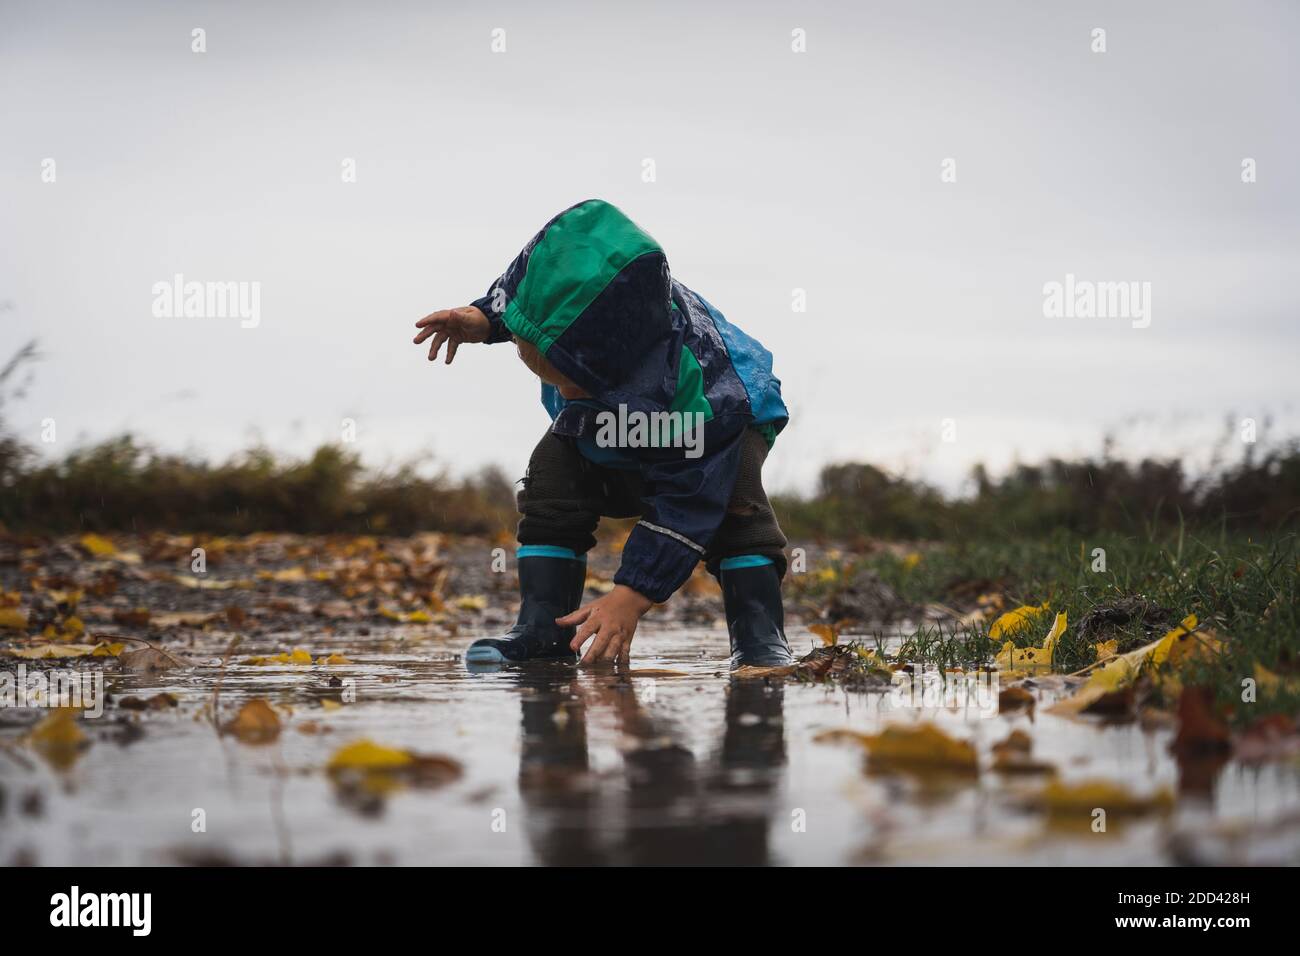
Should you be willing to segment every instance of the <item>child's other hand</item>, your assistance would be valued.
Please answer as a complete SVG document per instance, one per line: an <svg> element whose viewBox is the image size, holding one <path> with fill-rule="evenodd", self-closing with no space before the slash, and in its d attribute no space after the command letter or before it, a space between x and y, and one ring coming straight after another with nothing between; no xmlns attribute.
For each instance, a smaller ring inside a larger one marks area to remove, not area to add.
<svg viewBox="0 0 1300 956"><path fill-rule="evenodd" d="M412 341L418 345L434 335L428 357L429 361L435 360L444 342L448 344L445 362L451 364L459 346L464 342L476 343L486 341L490 331L490 324L485 314L477 307L470 306L437 311L419 320L414 324L421 330Z"/></svg>
<svg viewBox="0 0 1300 956"><path fill-rule="evenodd" d="M622 585L616 585L608 594L555 621L562 627L580 625L570 647L576 653L588 638L594 636L591 646L580 662L580 666L609 666L617 662L625 666L629 661L631 645L639 619L654 603L637 591Z"/></svg>

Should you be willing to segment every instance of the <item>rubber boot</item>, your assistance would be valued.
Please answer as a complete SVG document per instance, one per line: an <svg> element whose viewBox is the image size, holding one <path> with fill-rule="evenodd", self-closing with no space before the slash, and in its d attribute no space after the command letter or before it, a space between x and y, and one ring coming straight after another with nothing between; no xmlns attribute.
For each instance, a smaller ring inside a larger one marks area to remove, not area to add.
<svg viewBox="0 0 1300 956"><path fill-rule="evenodd" d="M793 664L794 659L783 631L784 616L779 577L776 567L770 560L745 556L723 562L720 577L731 647L731 669L747 666L773 667Z"/></svg>
<svg viewBox="0 0 1300 956"><path fill-rule="evenodd" d="M466 652L466 663L474 665L494 665L544 661L575 663L578 657L568 646L577 631L575 627L561 628L555 622L556 618L570 613L578 608L585 590L586 562L581 558L521 554L518 559L518 573L521 596L521 606L516 624L503 637L481 639L473 643ZM564 552L568 549L553 548L551 552Z"/></svg>

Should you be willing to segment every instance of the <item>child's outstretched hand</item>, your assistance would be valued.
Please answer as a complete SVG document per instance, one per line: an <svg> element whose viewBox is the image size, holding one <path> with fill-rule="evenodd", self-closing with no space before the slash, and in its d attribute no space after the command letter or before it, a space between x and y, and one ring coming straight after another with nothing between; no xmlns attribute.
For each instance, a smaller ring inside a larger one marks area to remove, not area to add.
<svg viewBox="0 0 1300 956"><path fill-rule="evenodd" d="M556 620L561 627L580 625L569 647L576 653L588 638L594 636L591 646L580 662L580 666L609 666L616 662L626 666L629 660L630 648L639 619L654 603L639 592L623 585L616 585L609 593Z"/></svg>
<svg viewBox="0 0 1300 956"><path fill-rule="evenodd" d="M464 342L477 343L486 341L490 331L490 324L485 314L477 307L469 306L437 311L417 321L414 325L421 330L414 338L414 344L422 344L429 336L434 336L428 355L429 362L435 360L444 342L448 344L445 363L451 364L459 346Z"/></svg>

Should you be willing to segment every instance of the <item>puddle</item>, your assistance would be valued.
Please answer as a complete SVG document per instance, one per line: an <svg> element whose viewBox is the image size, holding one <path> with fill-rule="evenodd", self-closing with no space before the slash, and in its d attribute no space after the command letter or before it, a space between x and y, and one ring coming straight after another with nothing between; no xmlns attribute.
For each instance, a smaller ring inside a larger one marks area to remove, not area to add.
<svg viewBox="0 0 1300 956"><path fill-rule="evenodd" d="M401 652L366 654L364 641L322 633L272 636L274 644L345 653L355 664L307 667L230 665L221 683L221 714L228 720L245 700L262 697L286 713L284 730L273 744L255 747L215 733L204 714L220 670L212 666L151 677L107 675L114 697L171 692L180 706L159 712L128 713L111 704L101 718L81 722L91 743L67 770L57 771L17 743L22 731L10 710L0 731L0 786L5 794L0 861L61 865L200 863L501 864L1153 864L1183 862L1293 862L1300 857L1300 774L1293 763L1250 768L1229 764L1191 781L1168 753L1173 730L1086 724L1041 713L981 717L977 709L899 711L884 693L850 693L830 685L729 681L725 630L646 625L636 640L636 670L672 670L682 675L621 678L556 668L472 675L456 657L477 635L409 643ZM1033 736L1035 758L1057 766L1062 781L1107 778L1138 794L1167 789L1178 796L1169 815L1110 822L1105 833L1054 827L1026 801L1044 785L1041 778L1005 777L988 770L954 781L866 771L861 747L813 742L819 732L840 727L875 734L888 722L923 720L974 743L982 758L1016 727ZM341 746L361 738L416 753L450 756L464 767L459 779L436 786L382 786L355 793L340 787L323 769ZM792 628L792 643L802 651L816 637Z"/></svg>

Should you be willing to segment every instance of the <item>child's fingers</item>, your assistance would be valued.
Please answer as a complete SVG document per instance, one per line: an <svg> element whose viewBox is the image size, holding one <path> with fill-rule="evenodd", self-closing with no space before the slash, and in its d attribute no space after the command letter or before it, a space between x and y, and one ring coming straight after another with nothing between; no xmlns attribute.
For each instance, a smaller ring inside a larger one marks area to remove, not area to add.
<svg viewBox="0 0 1300 956"><path fill-rule="evenodd" d="M591 605L586 605L566 615L556 618L556 624L562 627L574 626L587 620L590 615L592 610Z"/></svg>
<svg viewBox="0 0 1300 956"><path fill-rule="evenodd" d="M428 356L428 361L434 361L437 357L439 351L444 342L448 339L449 335L446 331L439 331L432 342Z"/></svg>
<svg viewBox="0 0 1300 956"><path fill-rule="evenodd" d="M601 662L605 651L612 639L610 632L597 632L592 644L580 662L580 666L590 666Z"/></svg>
<svg viewBox="0 0 1300 956"><path fill-rule="evenodd" d="M430 325L446 321L456 310L450 309L446 309L437 311L417 320L415 324L417 328L424 328Z"/></svg>

